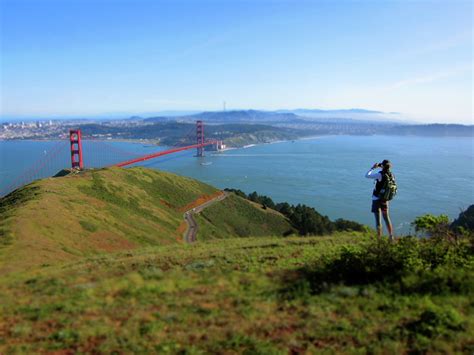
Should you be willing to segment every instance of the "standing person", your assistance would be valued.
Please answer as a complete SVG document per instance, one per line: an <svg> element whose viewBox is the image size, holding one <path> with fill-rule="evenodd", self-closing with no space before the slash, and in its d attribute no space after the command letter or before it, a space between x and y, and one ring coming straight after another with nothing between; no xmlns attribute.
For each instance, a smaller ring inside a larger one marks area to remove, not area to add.
<svg viewBox="0 0 474 355"><path fill-rule="evenodd" d="M391 171L392 164L389 160L385 160L381 163L375 163L370 170L366 173L365 177L371 179L375 179L376 182L372 197L372 205L371 212L374 213L378 238L380 239L382 235L381 214L382 214L384 220L388 231L390 240L393 240L393 229L389 214L389 200L396 194L396 186L394 177ZM378 168L382 168L382 170L374 171Z"/></svg>

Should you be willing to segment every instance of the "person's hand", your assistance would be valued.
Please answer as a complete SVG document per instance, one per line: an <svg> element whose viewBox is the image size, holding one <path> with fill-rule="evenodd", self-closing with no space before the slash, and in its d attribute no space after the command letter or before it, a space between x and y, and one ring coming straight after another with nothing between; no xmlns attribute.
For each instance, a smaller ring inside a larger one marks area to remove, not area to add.
<svg viewBox="0 0 474 355"><path fill-rule="evenodd" d="M371 169L376 169L378 167L378 163L375 163L372 167Z"/></svg>

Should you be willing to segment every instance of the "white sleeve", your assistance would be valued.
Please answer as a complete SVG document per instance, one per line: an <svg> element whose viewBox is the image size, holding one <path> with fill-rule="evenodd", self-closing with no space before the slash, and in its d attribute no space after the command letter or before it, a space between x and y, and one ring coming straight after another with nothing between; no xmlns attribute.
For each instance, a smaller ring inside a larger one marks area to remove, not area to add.
<svg viewBox="0 0 474 355"><path fill-rule="evenodd" d="M374 169L370 169L365 175L366 178L373 179L381 180L382 178L380 172L374 172Z"/></svg>

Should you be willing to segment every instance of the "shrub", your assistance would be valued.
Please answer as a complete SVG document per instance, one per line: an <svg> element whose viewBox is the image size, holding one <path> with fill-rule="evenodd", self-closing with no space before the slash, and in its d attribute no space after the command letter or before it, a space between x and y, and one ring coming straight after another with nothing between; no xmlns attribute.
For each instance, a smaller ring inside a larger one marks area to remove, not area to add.
<svg viewBox="0 0 474 355"><path fill-rule="evenodd" d="M86 231L93 232L97 231L97 226L89 221L84 220L80 220L79 223L82 227L82 228L86 230Z"/></svg>
<svg viewBox="0 0 474 355"><path fill-rule="evenodd" d="M398 289L401 293L410 294L416 293L419 294L448 294L452 293L457 294L468 294L474 291L474 281L472 273L472 270L460 268L454 268L445 266L430 270L404 275L400 280Z"/></svg>
<svg viewBox="0 0 474 355"><path fill-rule="evenodd" d="M317 212L314 208L304 205L298 204L293 210L289 217L289 218L292 223L299 231L300 235L322 235L332 233L335 229L334 225L327 216L323 216Z"/></svg>
<svg viewBox="0 0 474 355"><path fill-rule="evenodd" d="M225 188L224 191L231 192L232 192L238 196L243 198L247 199L247 196L242 190L229 188Z"/></svg>
<svg viewBox="0 0 474 355"><path fill-rule="evenodd" d="M333 285L343 284L348 286L373 284L390 292L434 294L447 293L467 293L474 290L473 271L474 260L473 251L467 240L463 240L458 243L452 243L435 239L420 240L413 237L405 237L394 243L383 240L372 241L363 245L342 247L336 255L330 255L316 264L304 267L297 271L297 277L285 282L286 284L282 292L286 294L295 292L302 283L308 282L311 293L322 293Z"/></svg>
<svg viewBox="0 0 474 355"><path fill-rule="evenodd" d="M431 345L432 339L442 337L449 337L453 331L465 331L465 325L459 313L453 308L449 306L438 306L430 302L427 308L415 319L406 323L401 331L406 334L411 344L412 349L418 352L426 352Z"/></svg>
<svg viewBox="0 0 474 355"><path fill-rule="evenodd" d="M448 216L444 215L435 216L431 214L427 214L416 218L411 224L414 227L416 232L419 233L419 232L427 234L431 236L435 236L449 232L449 220Z"/></svg>
<svg viewBox="0 0 474 355"><path fill-rule="evenodd" d="M236 194L251 201L261 204L264 209L270 208L279 212L288 218L292 224L298 231L300 235L322 235L329 234L335 231L355 231L364 232L368 229L363 225L356 222L342 219L339 219L334 222L327 217L322 215L313 208L303 204L291 205L286 202L276 204L270 197L258 194L257 192L252 192L247 196L243 191L235 189L225 189L225 190Z"/></svg>
<svg viewBox="0 0 474 355"><path fill-rule="evenodd" d="M339 218L334 222L335 228L338 231L354 231L365 232L367 231L367 227L359 223L352 221Z"/></svg>

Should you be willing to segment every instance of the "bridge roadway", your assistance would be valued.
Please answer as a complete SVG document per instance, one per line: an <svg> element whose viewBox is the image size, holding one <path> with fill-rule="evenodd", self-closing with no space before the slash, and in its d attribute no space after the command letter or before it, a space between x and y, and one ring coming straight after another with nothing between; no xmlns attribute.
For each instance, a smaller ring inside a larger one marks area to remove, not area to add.
<svg viewBox="0 0 474 355"><path fill-rule="evenodd" d="M188 150L215 144L218 142L214 140L212 141L208 141L204 143L181 147L176 148L158 152L150 154L137 158L125 161L114 165L118 167L122 167L136 163L159 157L165 155L177 152Z"/></svg>

